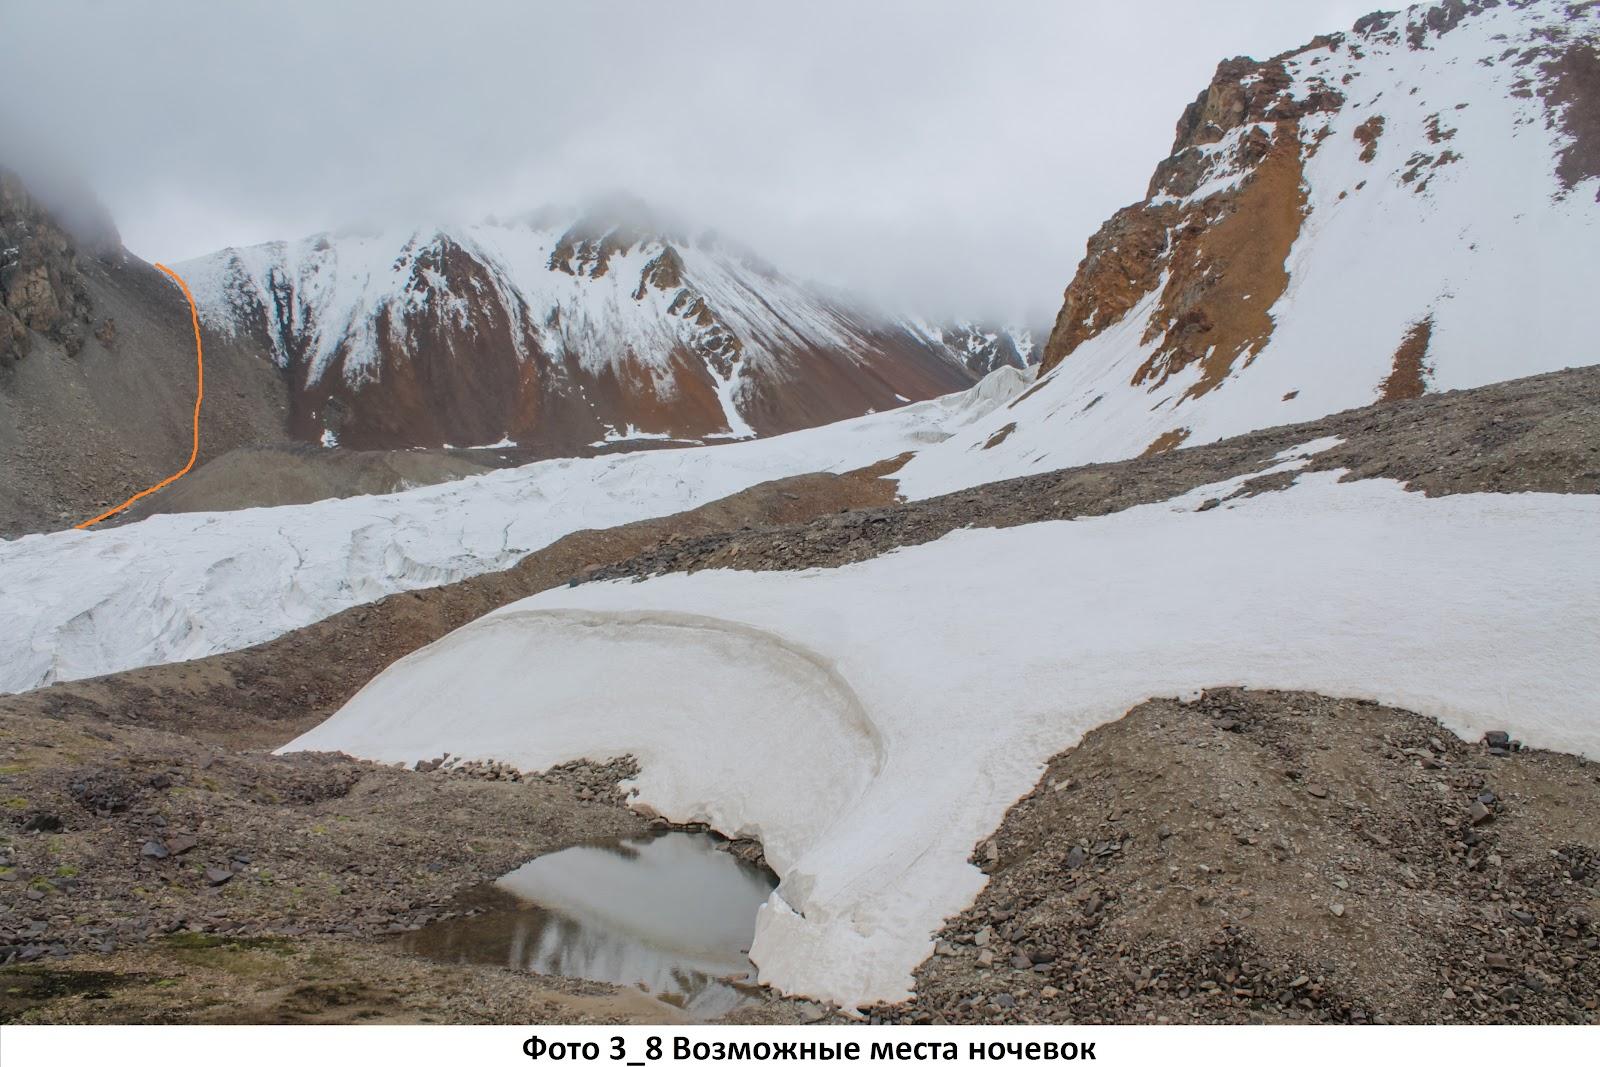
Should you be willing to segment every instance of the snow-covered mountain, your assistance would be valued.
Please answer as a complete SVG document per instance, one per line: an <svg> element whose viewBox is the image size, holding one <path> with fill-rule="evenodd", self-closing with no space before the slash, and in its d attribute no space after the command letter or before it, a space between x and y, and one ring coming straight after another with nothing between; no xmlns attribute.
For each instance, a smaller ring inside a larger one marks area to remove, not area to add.
<svg viewBox="0 0 1600 1067"><path fill-rule="evenodd" d="M449 228L330 234L221 252L180 265L210 326L262 340L293 381L293 432L303 439L365 447L491 443L575 447L599 441L653 437L698 440L771 434L846 418L967 387L976 377L960 357L916 324L856 307L787 276L741 248L710 234L689 237L658 222L641 204L619 199L585 212L547 211L524 217Z"/></svg>
<svg viewBox="0 0 1600 1067"><path fill-rule="evenodd" d="M1483 384L1600 360L1600 304L1594 300L1600 232L1600 5L1562 0L1449 2L1361 18L1352 29L1268 60L1228 59L1179 121L1172 155L1158 165L1143 200L1119 211L1092 237L1044 352L1038 389L966 431L969 464L993 478L1211 441L1264 426L1304 420L1384 399ZM902 477L915 485L917 460Z"/></svg>
<svg viewBox="0 0 1600 1067"><path fill-rule="evenodd" d="M1042 351L1035 338L1043 335L1029 327L973 320L955 320L938 326L924 327L922 331L956 354L973 373L981 377L1002 366L1024 369L1039 362Z"/></svg>

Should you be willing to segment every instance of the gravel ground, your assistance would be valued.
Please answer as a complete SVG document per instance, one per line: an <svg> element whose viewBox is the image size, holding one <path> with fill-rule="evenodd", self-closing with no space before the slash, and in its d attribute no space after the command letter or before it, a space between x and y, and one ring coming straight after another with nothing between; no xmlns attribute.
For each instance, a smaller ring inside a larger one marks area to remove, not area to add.
<svg viewBox="0 0 1600 1067"><path fill-rule="evenodd" d="M107 522L115 526L160 514L283 506L351 496L393 493L547 459L688 447L673 442L633 441L573 449L550 445L543 447L424 449L368 451L324 447L299 443L240 447L217 456L161 492L147 498Z"/></svg>
<svg viewBox="0 0 1600 1067"><path fill-rule="evenodd" d="M653 823L627 809L617 782L634 770L626 759L602 767L580 762L532 777L485 764L423 773L326 754L275 757L260 751L232 751L166 732L131 726L0 719L11 742L0 747L0 802L23 822L6 828L0 858L0 961L0 1022L524 1022L533 1017L569 1022L678 1021L677 1010L634 991L489 967L448 967L405 954L397 935L458 914L460 895L543 853L590 841L645 833ZM787 1021L798 1018L802 1005L776 1003L747 1010L753 1018Z"/></svg>
<svg viewBox="0 0 1600 1067"><path fill-rule="evenodd" d="M1404 710L1310 694L1218 690L1192 704L1150 700L1052 760L1034 791L1016 804L973 860L993 875L974 905L944 927L935 954L918 969L915 1002L875 1013L887 1021L982 1022L1161 1022L1594 1023L1600 1020L1600 766L1576 757L1521 749L1500 757Z"/></svg>

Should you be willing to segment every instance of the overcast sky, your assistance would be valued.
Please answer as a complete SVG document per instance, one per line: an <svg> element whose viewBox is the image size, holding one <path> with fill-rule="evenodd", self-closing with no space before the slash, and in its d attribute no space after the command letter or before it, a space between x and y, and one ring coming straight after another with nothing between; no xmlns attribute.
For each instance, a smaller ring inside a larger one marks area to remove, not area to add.
<svg viewBox="0 0 1600 1067"><path fill-rule="evenodd" d="M0 165L45 150L81 173L112 212L130 249L146 259L176 261L226 246L293 237L358 222L474 219L625 188L695 224L720 228L787 269L925 314L1053 315L1089 235L1112 210L1139 198L1184 106L1206 85L1219 58L1242 54L1263 57L1348 26L1376 0L962 0L789 0L785 2L428 2L0 0Z"/></svg>

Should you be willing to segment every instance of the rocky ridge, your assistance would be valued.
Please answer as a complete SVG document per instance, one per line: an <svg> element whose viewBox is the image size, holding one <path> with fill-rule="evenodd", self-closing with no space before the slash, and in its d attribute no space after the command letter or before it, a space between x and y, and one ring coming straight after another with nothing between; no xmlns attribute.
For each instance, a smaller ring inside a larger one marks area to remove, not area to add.
<svg viewBox="0 0 1600 1067"><path fill-rule="evenodd" d="M958 320L941 326L926 329L931 336L959 356L968 368L980 379L1000 367L1009 366L1024 370L1039 363L1041 348L1034 339L1047 335L1048 331L1036 331L1026 327L971 320Z"/></svg>
<svg viewBox="0 0 1600 1067"><path fill-rule="evenodd" d="M1121 210L1092 237L1041 360L1042 371L1051 370L1159 289L1161 297L1144 322L1144 341L1160 340L1135 372L1131 384L1161 383L1189 365L1205 361L1185 394L1194 399L1219 386L1241 357L1262 353L1273 331L1267 312L1287 288L1288 256L1307 211L1304 166L1333 128L1324 118L1354 106L1362 60L1399 51L1427 52L1465 23L1502 7L1496 0L1449 0L1359 19L1348 34L1331 34L1261 62L1243 56L1221 62L1211 84L1183 111L1170 155L1156 167L1144 200ZM1482 66L1508 62L1516 69L1509 95L1544 102L1543 124L1568 135L1558 148L1560 193L1598 176L1587 105L1593 91L1597 28L1594 3L1538 3L1506 4L1538 15L1519 24L1507 19L1493 39L1507 46ZM1423 193L1434 170L1461 158L1449 146L1429 152L1426 145L1446 145L1455 134L1441 111L1425 119L1426 143L1409 157L1400 181ZM1373 163L1386 127L1384 114L1370 114L1353 131L1363 163ZM1352 61L1342 67L1328 61L1342 54Z"/></svg>
<svg viewBox="0 0 1600 1067"><path fill-rule="evenodd" d="M856 562L902 546L926 543L967 525L1008 526L1105 514L1174 497L1207 483L1244 476L1267 468L1278 453L1312 440L1334 436L1340 442L1311 457L1307 470L1345 470L1347 479L1390 477L1429 495L1480 492L1600 493L1600 368L1585 368L1470 390L1369 407L1304 424L1271 428L1196 448L997 482L927 500L853 510L801 526L718 533L664 544L583 577L596 579L635 578L706 568L791 570ZM1236 496L1286 488L1294 476L1265 476L1248 480Z"/></svg>
<svg viewBox="0 0 1600 1067"><path fill-rule="evenodd" d="M1379 705L1302 693L1214 690L1192 703L1150 700L1052 760L1038 784L973 856L991 878L973 906L946 926L931 958L919 968L915 1003L873 1013L885 1021L1062 1023L1071 1022L1593 1023L1600 1009L1600 919L1593 906L1600 873L1592 821L1600 801L1595 765L1574 757L1463 741L1421 716Z"/></svg>
<svg viewBox="0 0 1600 1067"><path fill-rule="evenodd" d="M1268 59L1227 59L1177 122L1170 155L1157 165L1142 199L1114 214L1090 239L1043 352L1036 388L964 432L972 481L1175 449L1424 392L1471 387L1594 362L1597 322L1585 294L1600 221L1590 113L1600 36L1600 6L1563 0L1449 2L1362 18L1354 27ZM919 484L916 460L907 469L908 486Z"/></svg>
<svg viewBox="0 0 1600 1067"><path fill-rule="evenodd" d="M170 279L125 250L110 219L92 198L68 181L27 179L0 167L0 457L0 538L62 528L94 515L177 470L189 456L195 385L194 342L188 304ZM259 349L208 331L205 339L207 395L201 426L201 461L241 445L284 443L285 397L281 376Z"/></svg>

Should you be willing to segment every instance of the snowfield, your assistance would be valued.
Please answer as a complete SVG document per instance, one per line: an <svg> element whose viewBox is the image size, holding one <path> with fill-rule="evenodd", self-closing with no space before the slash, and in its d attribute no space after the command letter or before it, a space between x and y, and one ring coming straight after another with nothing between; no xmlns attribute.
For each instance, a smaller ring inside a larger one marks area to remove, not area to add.
<svg viewBox="0 0 1600 1067"><path fill-rule="evenodd" d="M1144 699L1227 685L1300 689L1384 701L1435 716L1465 738L1503 727L1536 746L1600 754L1595 638L1600 632L1600 574L1592 564L1600 498L1559 495L1465 495L1431 499L1384 480L1340 484L1334 473L1303 474L1294 487L1197 512L1230 487L1210 487L1108 516L995 530L967 530L841 569L769 573L718 571L556 589L500 609L392 665L327 721L286 747L407 761L442 755L502 759L533 772L570 759L638 756L637 806L761 841L781 883L760 913L752 954L763 980L783 990L852 1006L904 997L941 921L971 903L984 879L966 858L1037 779L1045 760ZM1277 470L1296 469L1324 440L1281 455Z"/></svg>
<svg viewBox="0 0 1600 1067"><path fill-rule="evenodd" d="M887 412L772 438L708 447L546 461L401 493L232 512L162 515L120 528L35 535L0 544L0 693L247 647L395 592L432 586L503 568L575 530L606 527L690 509L765 481L806 473L848 471L945 440L967 423L1021 392L1029 376L1004 367L968 391Z"/></svg>

